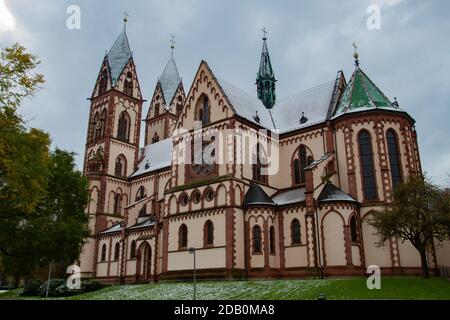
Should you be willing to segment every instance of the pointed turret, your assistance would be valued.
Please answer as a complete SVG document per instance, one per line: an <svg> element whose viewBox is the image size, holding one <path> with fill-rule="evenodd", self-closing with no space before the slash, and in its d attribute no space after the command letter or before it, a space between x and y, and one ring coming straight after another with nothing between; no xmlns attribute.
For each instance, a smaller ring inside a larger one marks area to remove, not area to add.
<svg viewBox="0 0 450 320"><path fill-rule="evenodd" d="M257 97L262 101L264 105L267 109L271 109L274 105L276 100L275 87L275 83L276 81L272 67L268 50L266 40L267 40L266 33L265 29L263 29L264 36L263 37L263 46L262 50L259 70L257 74L256 82L257 88Z"/></svg>
<svg viewBox="0 0 450 320"><path fill-rule="evenodd" d="M170 105L173 98L176 92L181 81L181 77L180 76L172 53L170 58L165 67L164 70L158 80L161 87L166 105Z"/></svg>
<svg viewBox="0 0 450 320"><path fill-rule="evenodd" d="M111 74L112 85L114 86L119 78L123 70L132 56L132 52L131 51L126 33L126 23L128 19L124 18L124 26L123 30L116 40L111 48L107 54L107 57Z"/></svg>
<svg viewBox="0 0 450 320"><path fill-rule="evenodd" d="M382 109L398 111L404 111L399 108L398 104L392 103L384 94L370 79L360 68L359 57L355 47L354 60L355 58L355 69L350 80L334 113L334 117L346 113L361 111L368 109Z"/></svg>

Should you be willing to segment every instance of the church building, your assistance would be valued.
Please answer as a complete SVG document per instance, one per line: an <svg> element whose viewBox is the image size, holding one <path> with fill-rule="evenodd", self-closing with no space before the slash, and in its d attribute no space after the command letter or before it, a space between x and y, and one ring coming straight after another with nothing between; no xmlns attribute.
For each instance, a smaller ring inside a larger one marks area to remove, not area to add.
<svg viewBox="0 0 450 320"><path fill-rule="evenodd" d="M341 70L329 81L284 98L276 95L278 83L271 62L266 35L263 39L255 92L248 93L216 75L206 61L201 61L191 85L186 92L172 52L150 96L145 101L127 36L125 27L104 57L91 95L83 172L89 181L90 199L86 209L91 235L83 249L80 262L83 277L93 277L104 283L129 283L192 278L194 253L198 278L218 279L223 278L290 278L364 275L368 265L380 266L382 274L421 274L420 256L411 243L392 238L384 247L377 246L378 236L369 222L392 198L394 188L408 177L422 172L414 119L395 101L390 100L362 69L355 47L355 68L348 81ZM429 265L434 269L440 259L450 259L443 249L429 248ZM144 145L140 145L141 124L145 128ZM222 161L207 161L204 151L214 159L222 157ZM143 113L144 104L148 111Z"/></svg>

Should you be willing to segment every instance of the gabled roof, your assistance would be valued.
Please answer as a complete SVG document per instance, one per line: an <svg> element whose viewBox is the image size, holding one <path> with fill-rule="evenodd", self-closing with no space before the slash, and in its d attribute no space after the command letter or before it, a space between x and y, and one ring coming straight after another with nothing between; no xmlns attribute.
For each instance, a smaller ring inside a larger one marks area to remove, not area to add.
<svg viewBox="0 0 450 320"><path fill-rule="evenodd" d="M132 56L132 52L131 51L126 33L124 29L118 37L111 48L107 54L107 57L109 65L112 82L113 87L119 78L123 70Z"/></svg>
<svg viewBox="0 0 450 320"><path fill-rule="evenodd" d="M353 202L357 203L357 201L352 197L335 186L335 185L328 181L325 185L320 194L318 198L318 201L323 203L324 202L334 202L338 201Z"/></svg>
<svg viewBox="0 0 450 320"><path fill-rule="evenodd" d="M218 78L219 84L232 105L233 108L237 115L242 117L267 129L277 129L282 133L313 125L327 120L327 115L331 100L333 96L335 88L335 80L327 82L323 84L287 97L276 103L272 110L268 110L259 99L225 80ZM302 113L309 119L304 123L299 123ZM255 119L256 113L260 120L258 123Z"/></svg>
<svg viewBox="0 0 450 320"><path fill-rule="evenodd" d="M390 101L384 94L370 79L359 67L356 67L338 105L334 113L334 117L336 117L343 114L371 109L384 109L394 111L398 111L405 112Z"/></svg>
<svg viewBox="0 0 450 320"><path fill-rule="evenodd" d="M176 92L181 81L175 61L172 54L171 56L165 67L165 68L158 80L159 81L166 105L170 104Z"/></svg>
<svg viewBox="0 0 450 320"><path fill-rule="evenodd" d="M172 139L168 138L152 144L144 146L144 155L142 159L139 163L137 169L130 177L134 177L153 171L169 167L171 166L172 152L173 148Z"/></svg>
<svg viewBox="0 0 450 320"><path fill-rule="evenodd" d="M273 201L258 184L252 183L251 183L249 188L245 195L244 199L243 206L260 205L276 205Z"/></svg>

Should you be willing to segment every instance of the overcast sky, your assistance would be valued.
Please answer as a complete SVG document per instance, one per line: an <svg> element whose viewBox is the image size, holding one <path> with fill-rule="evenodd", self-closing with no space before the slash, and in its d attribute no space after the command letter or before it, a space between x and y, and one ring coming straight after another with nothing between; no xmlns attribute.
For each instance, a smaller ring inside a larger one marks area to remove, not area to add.
<svg viewBox="0 0 450 320"><path fill-rule="evenodd" d="M122 12L126 10L130 13L127 32L144 98L151 99L156 82L170 55L170 34L176 37L175 58L187 92L201 60L206 59L216 76L221 77L251 93L255 92L254 84L262 43L261 27L268 29L268 45L277 80L277 97L282 97L334 79L338 70L343 70L348 81L353 70L352 43L356 42L359 48L361 67L389 98L397 97L401 107L416 119L423 168L439 185L449 184L450 164L450 39L450 1L389 0L307 1L222 1L200 0L160 1L24 0L0 0L0 43L4 46L18 41L43 61L39 69L46 77L46 87L31 100L26 101L21 111L30 126L39 127L50 133L55 146L76 152L78 164L81 170L90 102L86 100L91 93L104 55L123 28ZM78 5L81 10L81 30L69 30L66 26L67 15L66 10L69 5ZM369 15L366 10L372 3L381 7L381 30L368 30L366 23ZM144 106L144 116L148 108L148 101Z"/></svg>

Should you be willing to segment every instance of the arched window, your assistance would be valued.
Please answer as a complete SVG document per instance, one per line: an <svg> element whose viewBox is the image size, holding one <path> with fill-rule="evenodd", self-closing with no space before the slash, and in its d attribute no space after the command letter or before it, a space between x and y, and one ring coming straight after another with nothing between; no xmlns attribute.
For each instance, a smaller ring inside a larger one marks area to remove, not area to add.
<svg viewBox="0 0 450 320"><path fill-rule="evenodd" d="M155 143L159 141L159 137L157 133L156 131L152 139L152 143Z"/></svg>
<svg viewBox="0 0 450 320"><path fill-rule="evenodd" d="M252 230L253 240L253 253L262 253L261 233L261 229L259 225L255 225Z"/></svg>
<svg viewBox="0 0 450 320"><path fill-rule="evenodd" d="M130 122L128 114L124 111L120 114L118 124L118 129L117 138L121 140L126 141L128 142L129 138L129 132Z"/></svg>
<svg viewBox="0 0 450 320"><path fill-rule="evenodd" d="M143 206L139 211L138 215L141 216L146 215L147 213L147 204L144 204Z"/></svg>
<svg viewBox="0 0 450 320"><path fill-rule="evenodd" d="M294 166L294 183L296 184L300 184L300 163L298 159L295 159L293 164Z"/></svg>
<svg viewBox="0 0 450 320"><path fill-rule="evenodd" d="M255 151L253 155L252 168L252 179L262 183L267 183L268 179L267 175L263 174L263 168L267 168L267 165L262 163L265 162L265 155L264 151L260 145L259 142L256 146Z"/></svg>
<svg viewBox="0 0 450 320"><path fill-rule="evenodd" d="M377 200L377 193L375 179L373 160L373 154L370 134L365 130L364 130L359 133L359 146L360 156L362 171L362 180L363 184L364 196L365 200Z"/></svg>
<svg viewBox="0 0 450 320"><path fill-rule="evenodd" d="M106 92L107 88L107 86L108 76L107 71L108 70L104 69L101 74L101 75L99 83L99 89L98 94L100 95Z"/></svg>
<svg viewBox="0 0 450 320"><path fill-rule="evenodd" d="M210 122L210 105L209 100L204 94L199 100L196 107L196 121L201 121L203 126Z"/></svg>
<svg viewBox="0 0 450 320"><path fill-rule="evenodd" d="M128 72L125 80L124 87L124 93L130 96L134 95L133 94L133 84L132 73L130 72Z"/></svg>
<svg viewBox="0 0 450 320"><path fill-rule="evenodd" d="M100 116L98 112L96 112L94 116L93 123L92 122L94 134L94 141L97 141L101 136L101 125Z"/></svg>
<svg viewBox="0 0 450 320"><path fill-rule="evenodd" d="M270 254L275 254L275 248L276 244L275 239L275 230L274 226L271 226L269 232L270 251Z"/></svg>
<svg viewBox="0 0 450 320"><path fill-rule="evenodd" d="M116 176L125 177L126 175L126 160L124 156L123 155L119 155L116 159L115 164L115 174Z"/></svg>
<svg viewBox="0 0 450 320"><path fill-rule="evenodd" d="M134 259L136 256L136 242L134 239L131 243L130 250L130 259Z"/></svg>
<svg viewBox="0 0 450 320"><path fill-rule="evenodd" d="M120 250L120 246L119 242L116 242L114 250L114 261L117 261L119 258Z"/></svg>
<svg viewBox="0 0 450 320"><path fill-rule="evenodd" d="M157 103L154 108L154 117L157 117L160 113L160 105L161 104Z"/></svg>
<svg viewBox="0 0 450 320"><path fill-rule="evenodd" d="M114 202L113 213L116 214L120 214L121 210L121 195L118 193L116 193L114 197Z"/></svg>
<svg viewBox="0 0 450 320"><path fill-rule="evenodd" d="M106 244L103 244L101 250L101 262L107 261L106 260Z"/></svg>
<svg viewBox="0 0 450 320"><path fill-rule="evenodd" d="M301 244L301 228L300 223L298 219L293 219L291 223L291 243L294 244Z"/></svg>
<svg viewBox="0 0 450 320"><path fill-rule="evenodd" d="M359 241L358 236L357 228L357 224L355 216L352 216L350 220L350 227L351 241L352 243L356 243Z"/></svg>
<svg viewBox="0 0 450 320"><path fill-rule="evenodd" d="M399 156L397 138L396 134L393 129L389 129L386 134L389 160L391 173L392 184L394 188L399 185L402 181Z"/></svg>
<svg viewBox="0 0 450 320"><path fill-rule="evenodd" d="M137 192L136 196L135 201L138 201L145 198L147 196L146 192L146 188L145 190L144 186L140 186Z"/></svg>
<svg viewBox="0 0 450 320"><path fill-rule="evenodd" d="M214 243L214 227L213 223L209 220L205 222L204 229L204 246L212 246Z"/></svg>
<svg viewBox="0 0 450 320"><path fill-rule="evenodd" d="M183 249L187 248L188 244L188 233L187 228L185 224L184 224L180 226L179 231L179 249Z"/></svg>
<svg viewBox="0 0 450 320"><path fill-rule="evenodd" d="M101 120L100 118L101 124L101 137L104 137L105 135L106 119L107 115L106 108L102 111Z"/></svg>
<svg viewBox="0 0 450 320"><path fill-rule="evenodd" d="M176 109L176 115L178 116L182 111L183 107L182 100L182 96L180 96L182 95L178 96L178 99Z"/></svg>
<svg viewBox="0 0 450 320"><path fill-rule="evenodd" d="M293 166L293 172L294 184L298 185L299 184L304 184L306 181L305 168L310 164L314 161L313 160L312 156L307 156L307 148L303 145L301 145L298 150L298 152L294 155Z"/></svg>

